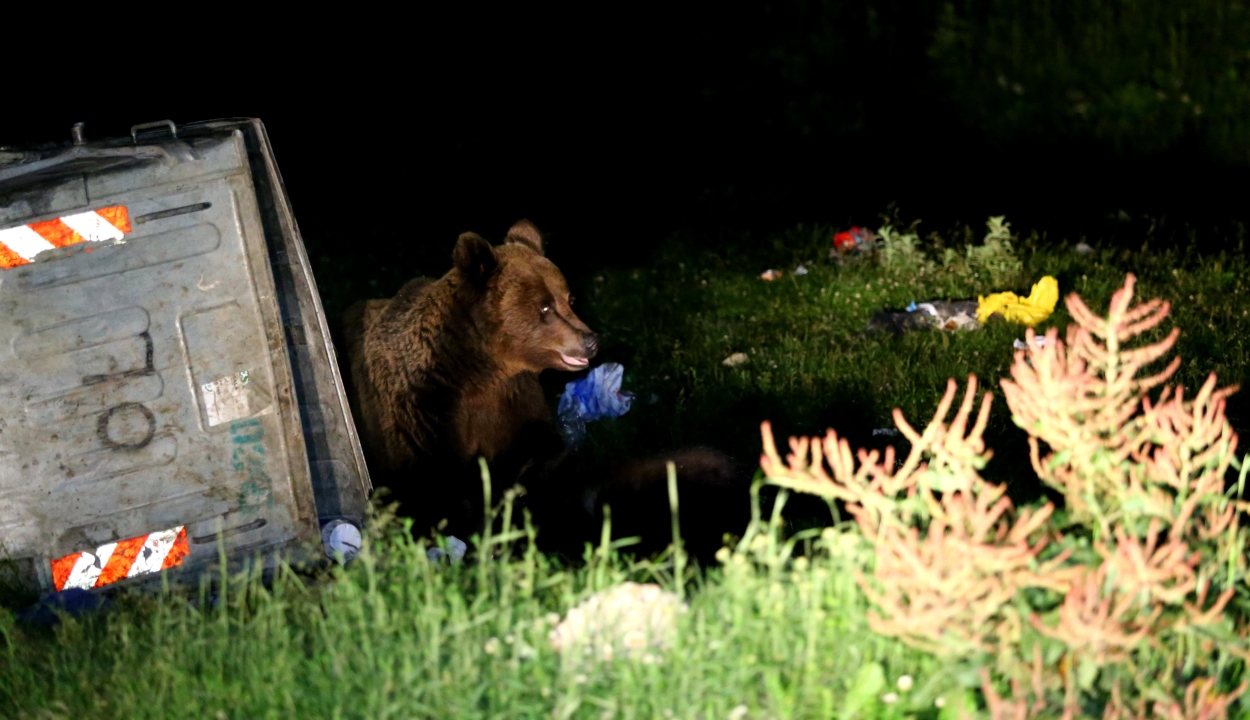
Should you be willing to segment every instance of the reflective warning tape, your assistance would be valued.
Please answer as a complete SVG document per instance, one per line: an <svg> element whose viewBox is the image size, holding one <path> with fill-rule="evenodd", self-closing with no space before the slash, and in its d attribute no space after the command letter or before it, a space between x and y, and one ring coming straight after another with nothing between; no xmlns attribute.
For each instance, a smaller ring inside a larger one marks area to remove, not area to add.
<svg viewBox="0 0 1250 720"><path fill-rule="evenodd" d="M102 545L93 552L79 552L70 554L51 562L54 585L57 592L73 588L89 589L102 587L126 578L131 578L178 566L189 553L185 527L181 526L117 542Z"/></svg>
<svg viewBox="0 0 1250 720"><path fill-rule="evenodd" d="M123 206L113 206L66 216L51 220L0 230L0 268L9 268L30 263L41 252L51 249L86 242L119 241L132 230L127 207Z"/></svg>

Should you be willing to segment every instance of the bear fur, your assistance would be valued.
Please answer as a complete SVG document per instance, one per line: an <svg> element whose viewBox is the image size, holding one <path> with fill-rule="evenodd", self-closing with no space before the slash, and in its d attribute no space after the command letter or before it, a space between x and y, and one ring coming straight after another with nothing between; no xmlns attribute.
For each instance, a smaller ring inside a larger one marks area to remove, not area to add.
<svg viewBox="0 0 1250 720"><path fill-rule="evenodd" d="M476 458L483 456L501 481L516 479L538 460L559 455L564 447L553 427L537 373L547 369L574 370L585 368L597 351L597 337L575 314L565 278L545 256L541 234L524 219L511 228L503 245L494 247L473 232L460 235L453 253L454 267L440 279L419 278L404 285L393 299L365 301L350 308L343 319L357 410L367 451L382 480L406 506L403 511L423 521L449 520L454 528L472 520L473 496L481 493L480 481L456 493L446 493L446 479L463 486L461 467L476 468Z"/></svg>
<svg viewBox="0 0 1250 720"><path fill-rule="evenodd" d="M668 530L664 458L622 463L607 471L564 463L567 451L556 429L539 380L542 370L576 371L587 367L599 348L596 335L575 314L565 277L545 255L542 235L524 219L510 229L503 244L495 247L473 232L460 235L453 253L454 267L440 279L419 278L406 284L392 299L357 302L343 316L355 412L376 482L389 488L419 532L438 524L446 533L467 535L480 526L482 487L476 458L485 458L496 490L522 484L542 537L575 549L586 536L597 534L601 502L613 502L615 525L642 530L653 514L659 527ZM710 492L711 502L690 517L705 517L718 498L731 498L724 516L730 527L744 525L748 504L740 470L717 452L695 449L672 455L684 487L694 483L692 500ZM710 529L707 535L719 543L719 533ZM601 479L590 486L587 476Z"/></svg>

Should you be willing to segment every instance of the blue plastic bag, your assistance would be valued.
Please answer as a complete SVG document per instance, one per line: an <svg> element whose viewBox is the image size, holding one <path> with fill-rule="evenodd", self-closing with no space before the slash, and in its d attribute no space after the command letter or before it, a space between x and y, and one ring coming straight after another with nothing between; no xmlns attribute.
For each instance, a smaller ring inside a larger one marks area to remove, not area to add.
<svg viewBox="0 0 1250 720"><path fill-rule="evenodd" d="M580 444L585 435L585 423L602 418L617 418L629 411L633 398L633 394L620 391L624 370L623 366L617 363L606 363L593 369L584 378L567 383L558 405L559 429L566 443L574 447Z"/></svg>

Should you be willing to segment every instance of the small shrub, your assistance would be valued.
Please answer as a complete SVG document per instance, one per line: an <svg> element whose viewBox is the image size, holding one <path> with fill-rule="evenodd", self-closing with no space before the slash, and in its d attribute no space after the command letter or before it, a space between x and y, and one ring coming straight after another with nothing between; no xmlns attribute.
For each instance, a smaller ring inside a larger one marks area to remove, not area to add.
<svg viewBox="0 0 1250 720"><path fill-rule="evenodd" d="M953 250L947 249L944 264L950 271L970 275L974 278L988 280L993 286L998 287L1009 283L1019 275L1023 267L1022 262L1016 257L1011 242L1010 223L1006 222L1004 216L990 217L987 222L987 232L981 245L966 245L964 258L960 258Z"/></svg>
<svg viewBox="0 0 1250 720"><path fill-rule="evenodd" d="M953 379L929 426L918 432L895 410L894 421L913 449L897 464L892 450L856 453L831 429L825 438L790 439L791 452L783 463L766 422L761 467L771 483L843 502L875 553L856 580L875 608L867 617L872 630L974 671L993 717L1022 717L1053 711L1072 717L1091 703L1104 707L1106 717L1144 717L1148 708L1164 717L1220 717L1248 686L1237 681L1250 647L1245 619L1224 614L1237 590L1245 591L1246 504L1239 499L1247 462L1237 488L1224 491L1237 440L1225 416L1225 399L1235 388L1217 389L1214 374L1191 401L1181 389L1159 388L1179 366L1179 359L1152 375L1145 368L1169 352L1179 331L1151 344L1130 348L1130 340L1156 328L1169 313L1169 304L1156 300L1131 307L1134 277L1130 274L1103 317L1093 314L1075 293L1066 299L1074 322L1064 342L1050 329L1044 348L1037 349L1031 329L1003 387L1014 421L1028 433L1033 467L1042 481L1064 495L1064 506L1013 507L1002 486L987 482L979 474L991 456L982 439L993 398L984 395L973 418L977 382L973 375L953 420L946 421L957 391Z"/></svg>
<svg viewBox="0 0 1250 720"><path fill-rule="evenodd" d="M952 248L946 248L942 254L941 267L951 278L966 284L972 283L982 286L1001 287L1017 279L1024 267L1012 248L1010 226L1003 216L988 218L986 235L981 245L967 244L962 254ZM928 255L915 231L900 231L887 224L878 230L879 262L884 269L895 274L920 274L931 273L939 266Z"/></svg>
<svg viewBox="0 0 1250 720"><path fill-rule="evenodd" d="M905 232L897 230L886 224L877 231L880 257L880 264L887 270L892 272L919 273L932 270L935 266L933 262L929 260L921 246L918 234L914 232Z"/></svg>

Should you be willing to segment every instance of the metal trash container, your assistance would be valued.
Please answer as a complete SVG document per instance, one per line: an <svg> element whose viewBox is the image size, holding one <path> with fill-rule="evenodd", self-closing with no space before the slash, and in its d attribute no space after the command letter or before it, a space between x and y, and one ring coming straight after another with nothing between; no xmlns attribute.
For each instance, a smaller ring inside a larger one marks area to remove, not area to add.
<svg viewBox="0 0 1250 720"><path fill-rule="evenodd" d="M264 126L256 119L234 119L179 126L166 122L136 126L126 138L87 143L77 125L68 146L27 152L0 148L0 558L14 562L25 585L43 592L153 580L164 569L185 580L217 561L219 541L234 558L317 540L321 523L338 518L360 523L371 487L313 276Z"/></svg>

